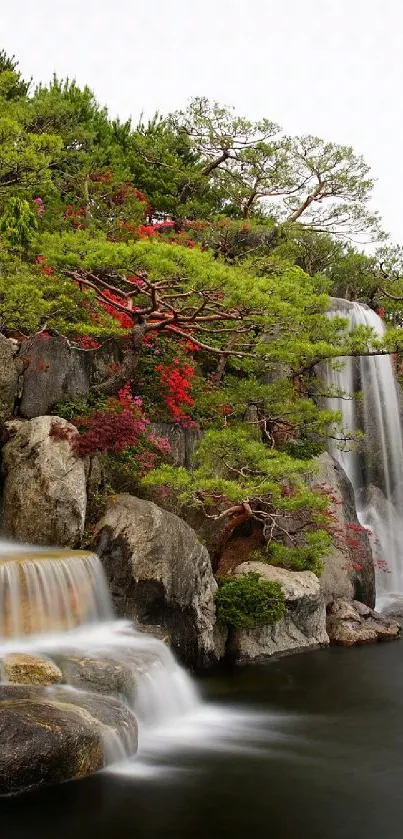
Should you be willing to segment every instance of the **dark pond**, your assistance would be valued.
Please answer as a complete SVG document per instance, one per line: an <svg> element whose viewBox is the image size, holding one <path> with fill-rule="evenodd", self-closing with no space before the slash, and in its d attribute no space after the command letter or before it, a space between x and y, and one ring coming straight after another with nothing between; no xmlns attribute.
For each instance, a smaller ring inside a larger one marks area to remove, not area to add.
<svg viewBox="0 0 403 839"><path fill-rule="evenodd" d="M263 667L237 669L210 676L202 681L203 694L216 705L209 711L211 727L201 719L199 737L195 737L197 722L181 733L180 745L168 754L150 757L147 764L135 774L102 774L84 782L73 783L0 804L0 839L151 839L218 839L248 837L280 839L403 839L403 643L396 643L352 650L334 649L286 658ZM228 749L221 738L222 726L227 726ZM230 713L219 709L231 705ZM208 735L206 748L201 744Z"/></svg>

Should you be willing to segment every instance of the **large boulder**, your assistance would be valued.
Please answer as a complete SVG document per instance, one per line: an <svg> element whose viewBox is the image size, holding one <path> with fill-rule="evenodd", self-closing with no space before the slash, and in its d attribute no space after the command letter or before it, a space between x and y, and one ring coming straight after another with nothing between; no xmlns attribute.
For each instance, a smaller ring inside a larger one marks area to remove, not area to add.
<svg viewBox="0 0 403 839"><path fill-rule="evenodd" d="M8 685L0 685L0 795L4 796L19 793L30 789L84 777L92 774L114 760L134 754L137 749L137 725L134 715L125 705L109 697L75 691L64 687L48 688Z"/></svg>
<svg viewBox="0 0 403 839"><path fill-rule="evenodd" d="M316 461L316 468L310 479L310 484L326 492L329 498L329 509L333 518L331 522L335 544L323 558L324 570L321 576L321 588L327 603L339 598L350 600L356 599L371 607L375 606L375 575L373 555L368 534L359 524L356 510L353 487L343 469L328 453L323 453Z"/></svg>
<svg viewBox="0 0 403 839"><path fill-rule="evenodd" d="M62 419L53 417L39 417L29 421L12 421L6 424L8 440L3 449L4 490L3 495L2 525L3 535L30 544L68 546L75 546L80 543L84 528L87 500L85 462L74 455L69 440L61 437L76 433L74 427ZM58 430L57 437L51 434L55 423Z"/></svg>
<svg viewBox="0 0 403 839"><path fill-rule="evenodd" d="M316 648L328 645L329 641L326 629L326 611L324 599L317 576L309 571L295 572L269 565L265 563L252 561L242 563L235 571L235 576L242 576L252 572L258 573L263 580L280 582L286 601L286 612L283 618L275 624L261 626L251 629L233 629L230 636L229 651L237 660L243 662L257 660L276 655Z"/></svg>
<svg viewBox="0 0 403 839"><path fill-rule="evenodd" d="M109 582L116 611L119 615L133 619L146 627L158 626L169 635L173 647L182 661L191 664L206 664L223 654L224 642L215 626L214 594L217 587L212 571L208 551L198 540L193 530L175 515L160 508L153 503L122 493L110 504L104 517L96 527L94 547L102 562Z"/></svg>
<svg viewBox="0 0 403 839"><path fill-rule="evenodd" d="M12 341L0 334L0 424L10 419L13 415L18 392L18 386L20 369L18 363L15 359L15 347Z"/></svg>
<svg viewBox="0 0 403 839"><path fill-rule="evenodd" d="M40 333L28 339L21 344L19 358L25 365L19 409L20 416L31 419L49 413L51 408L59 403L87 397L92 384L107 378L110 366L120 362L122 358L122 351L118 342L107 342L104 346L94 350L84 350L72 346L62 337L45 335Z"/></svg>
<svg viewBox="0 0 403 839"><path fill-rule="evenodd" d="M397 639L401 632L401 626L396 620L390 619L357 601L351 602L339 599L328 605L327 616L327 629L331 643L343 646L352 646Z"/></svg>

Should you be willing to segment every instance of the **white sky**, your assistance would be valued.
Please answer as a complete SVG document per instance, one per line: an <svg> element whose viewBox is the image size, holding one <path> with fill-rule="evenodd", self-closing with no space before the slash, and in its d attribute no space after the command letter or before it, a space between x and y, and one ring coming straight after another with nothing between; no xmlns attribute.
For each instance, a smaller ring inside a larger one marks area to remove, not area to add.
<svg viewBox="0 0 403 839"><path fill-rule="evenodd" d="M90 84L100 102L107 105L112 115L129 116L150 115L157 109L166 112L181 107L193 96L202 95L236 107L238 113L253 118L265 116L281 124L287 133L314 133L329 140L352 145L357 153L363 154L376 178L375 203L395 241L403 242L401 203L403 192L403 122L401 94L403 79L403 0L201 0L143 0L0 0L0 46L19 58L24 75L33 75L36 81L48 81L53 72Z"/></svg>

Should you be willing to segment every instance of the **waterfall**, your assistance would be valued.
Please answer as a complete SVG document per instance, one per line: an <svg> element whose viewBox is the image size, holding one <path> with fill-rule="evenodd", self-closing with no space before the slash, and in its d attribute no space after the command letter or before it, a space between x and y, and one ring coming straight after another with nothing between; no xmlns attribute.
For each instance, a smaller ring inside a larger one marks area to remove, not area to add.
<svg viewBox="0 0 403 839"><path fill-rule="evenodd" d="M364 436L361 442L340 444L333 440L330 447L331 453L344 469L353 486L358 518L361 524L370 530L375 563L378 607L382 607L390 599L403 594L403 441L398 390L390 355L374 355L340 359L340 369L333 369L330 364L326 365L326 382L332 392L340 394L328 400L329 408L341 412L344 433L362 431ZM368 306L334 298L330 315L340 315L347 318L351 329L360 326L371 327L377 335L382 336L386 330L382 320Z"/></svg>
<svg viewBox="0 0 403 839"><path fill-rule="evenodd" d="M80 552L55 552L43 550L43 552L20 548L11 554L0 553L0 637L16 637L54 631L58 629L70 629L77 625L112 618L112 611L108 590L103 575L100 571L99 559L90 553Z"/></svg>
<svg viewBox="0 0 403 839"><path fill-rule="evenodd" d="M191 679L177 663L169 648L160 640L139 631L129 622L114 619L111 600L101 563L96 555L82 551L55 550L22 546L0 541L0 658L12 652L45 654L51 656L70 655L91 661L104 658L131 670L136 687L132 699L133 710L146 729L166 722L196 707L200 701Z"/></svg>
<svg viewBox="0 0 403 839"><path fill-rule="evenodd" d="M195 749L248 751L276 737L276 720L264 714L203 702L193 680L177 662L169 647L160 640L137 629L131 621L115 618L101 562L96 555L82 551L54 550L41 547L27 547L0 540L0 673L4 672L3 659L10 653L46 656L62 669L65 684L46 687L50 700L61 701L72 690L76 704L92 690L111 694L130 706L138 722L139 750L135 760L127 761L126 739L105 726L104 756L110 771L148 778L166 772L166 753ZM96 673L107 672L119 671L123 674L122 693L110 687L111 683L95 686ZM72 670L77 664L84 681L75 679Z"/></svg>

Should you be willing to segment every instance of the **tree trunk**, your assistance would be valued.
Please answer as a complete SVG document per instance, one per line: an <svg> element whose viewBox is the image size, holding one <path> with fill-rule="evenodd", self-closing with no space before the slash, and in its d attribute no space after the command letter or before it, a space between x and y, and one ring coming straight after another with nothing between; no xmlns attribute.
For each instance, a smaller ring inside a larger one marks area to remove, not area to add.
<svg viewBox="0 0 403 839"><path fill-rule="evenodd" d="M202 175L207 176L229 158L229 153L227 150L223 150L222 154L220 156L213 160L202 169Z"/></svg>
<svg viewBox="0 0 403 839"><path fill-rule="evenodd" d="M313 191L295 211L287 217L286 222L291 223L296 222L319 196L321 193L323 185L321 181Z"/></svg>
<svg viewBox="0 0 403 839"><path fill-rule="evenodd" d="M256 191L253 191L248 198L244 203L242 209L242 215L243 219L247 219L249 217L249 213L252 206L255 200L257 195Z"/></svg>
<svg viewBox="0 0 403 839"><path fill-rule="evenodd" d="M237 337L237 333L233 333L235 334L231 335L223 352L219 359L216 370L212 377L212 381L216 386L220 384L224 375L229 355L230 355L233 348L236 343Z"/></svg>
<svg viewBox="0 0 403 839"><path fill-rule="evenodd" d="M219 569L220 560L225 547L235 530L245 522L252 518L252 512L248 505L244 505L241 512L230 520L222 532L212 558L212 564L213 572L216 573Z"/></svg>

